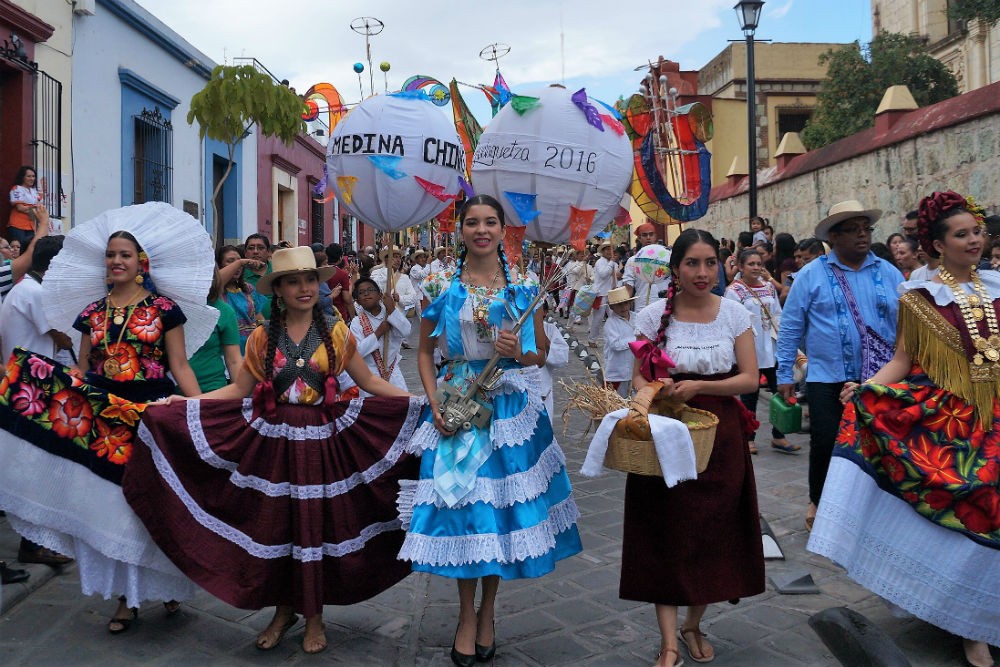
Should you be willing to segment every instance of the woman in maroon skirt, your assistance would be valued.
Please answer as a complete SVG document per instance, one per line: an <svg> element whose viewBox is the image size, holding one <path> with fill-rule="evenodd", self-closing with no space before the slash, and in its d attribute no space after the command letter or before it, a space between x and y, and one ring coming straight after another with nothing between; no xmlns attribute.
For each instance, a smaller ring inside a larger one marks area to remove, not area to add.
<svg viewBox="0 0 1000 667"><path fill-rule="evenodd" d="M662 638L657 667L672 667L680 662L678 636L694 662L710 662L715 653L699 625L709 603L751 596L764 592L764 566L754 477L744 427L751 418L735 396L755 390L759 379L749 313L739 304L712 294L718 275L718 244L709 233L694 229L683 232L674 243L670 261L673 277L666 299L653 302L635 316L638 340L649 340L668 354L676 364L661 393L718 415L719 424L708 466L696 479L668 488L662 477L627 475L620 597L654 603ZM657 377L644 377L641 369L651 366L638 359L632 380L638 389ZM689 607L678 633L678 606Z"/></svg>
<svg viewBox="0 0 1000 667"><path fill-rule="evenodd" d="M139 442L122 483L126 498L162 550L190 578L223 601L241 608L277 607L269 626L257 636L258 649L273 649L297 621L296 610L306 616L303 650L314 654L327 647L322 618L323 604L352 604L382 592L406 576L411 567L396 557L404 537L395 504L400 478L416 479L418 462L405 454L404 447L418 423L422 401L373 375L355 350L355 340L341 320L329 327L318 304L318 282L329 277L332 268L317 268L311 249L306 247L277 250L272 257L273 272L261 278L257 290L273 296L270 328L258 327L247 342L245 363L236 383L185 402L176 398L148 408L139 431ZM373 398L338 403L336 376L344 370Z"/></svg>

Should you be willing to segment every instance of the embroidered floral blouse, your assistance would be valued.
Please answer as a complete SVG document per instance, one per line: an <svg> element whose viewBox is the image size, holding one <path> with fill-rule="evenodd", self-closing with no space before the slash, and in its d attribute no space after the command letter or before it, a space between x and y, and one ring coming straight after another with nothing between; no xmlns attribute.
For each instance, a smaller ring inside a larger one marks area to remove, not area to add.
<svg viewBox="0 0 1000 667"><path fill-rule="evenodd" d="M111 380L122 382L129 381L163 380L169 367L167 356L165 336L166 332L185 323L187 319L177 304L167 297L151 293L136 305L129 316L128 309L118 309L125 319L120 326L114 322L114 308L109 320L107 299L103 298L87 306L75 320L73 327L90 338L91 349L88 358L91 372ZM116 363L105 364L112 357ZM108 368L117 370L112 374L108 374Z"/></svg>
<svg viewBox="0 0 1000 667"><path fill-rule="evenodd" d="M258 382L265 382L265 368L268 343L267 327L257 327L247 341L244 364ZM342 320L338 320L333 326L330 333L336 358L333 374L337 375L344 371L346 364L356 351L356 340ZM277 397L279 403L315 405L323 401L323 391L312 386L303 378L299 377L292 382L291 386ZM309 368L325 378L329 364L325 345L320 343L307 362ZM275 350L273 369L275 375L283 369L288 362L280 347Z"/></svg>

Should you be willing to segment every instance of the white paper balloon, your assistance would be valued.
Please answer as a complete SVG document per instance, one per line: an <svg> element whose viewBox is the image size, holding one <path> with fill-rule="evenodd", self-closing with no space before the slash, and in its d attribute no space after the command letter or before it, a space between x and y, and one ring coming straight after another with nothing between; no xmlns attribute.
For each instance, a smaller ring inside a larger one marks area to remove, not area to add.
<svg viewBox="0 0 1000 667"><path fill-rule="evenodd" d="M442 211L460 191L458 177L464 173L465 163L464 149L452 123L430 100L403 95L380 95L364 100L336 126L327 147L328 182L342 205L359 220L381 231L393 231L424 223Z"/></svg>
<svg viewBox="0 0 1000 667"><path fill-rule="evenodd" d="M528 95L539 98L539 104L520 115L511 103L505 106L490 123L481 137L472 160L472 176L475 193L492 195L502 203L508 220L516 224L527 224L526 238L537 241L561 243L570 241L569 220L572 206L584 210L596 210L588 237L604 229L616 213L633 174L633 150L623 128L612 117L612 112L593 100L585 100L585 94L576 93L582 103L591 107L591 123L585 110L574 102L572 92L560 86L551 86ZM531 200L522 198L521 205L512 204L512 197L506 193L535 195L534 208L539 214L530 221Z"/></svg>

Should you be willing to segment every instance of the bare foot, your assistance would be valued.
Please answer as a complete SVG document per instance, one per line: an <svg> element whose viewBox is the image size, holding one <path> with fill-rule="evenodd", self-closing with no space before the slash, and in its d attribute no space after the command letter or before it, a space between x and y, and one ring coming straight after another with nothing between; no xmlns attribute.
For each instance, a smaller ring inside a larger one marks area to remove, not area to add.
<svg viewBox="0 0 1000 667"><path fill-rule="evenodd" d="M680 658L678 650L676 647L669 647L661 650L654 667L677 667L683 664L683 660Z"/></svg>
<svg viewBox="0 0 1000 667"><path fill-rule="evenodd" d="M278 607L268 627L258 635L256 642L256 647L261 650L270 650L276 647L281 641L287 632L298 620L298 616L291 612L291 608Z"/></svg>
<svg viewBox="0 0 1000 667"><path fill-rule="evenodd" d="M812 530L817 512L817 507L814 503L810 502L807 507L807 510L805 518L805 524L808 531Z"/></svg>
<svg viewBox="0 0 1000 667"><path fill-rule="evenodd" d="M988 646L985 642L975 641L967 639L963 639L963 645L966 661L973 667L992 667L995 665Z"/></svg>
<svg viewBox="0 0 1000 667"><path fill-rule="evenodd" d="M303 649L305 653L310 654L320 653L327 648L327 640L325 634L324 626L321 613L307 619L305 629L303 640Z"/></svg>

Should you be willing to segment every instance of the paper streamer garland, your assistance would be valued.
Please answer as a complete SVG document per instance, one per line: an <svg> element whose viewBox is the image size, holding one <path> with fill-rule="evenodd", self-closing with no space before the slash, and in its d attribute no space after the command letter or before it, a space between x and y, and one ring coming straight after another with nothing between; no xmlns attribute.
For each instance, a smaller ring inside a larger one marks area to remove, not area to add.
<svg viewBox="0 0 1000 667"><path fill-rule="evenodd" d="M522 226L508 225L505 226L503 243L508 262L511 268L518 264L522 255L523 243L526 228Z"/></svg>
<svg viewBox="0 0 1000 667"><path fill-rule="evenodd" d="M582 210L574 206L570 205L569 225L570 233L570 243L577 251L584 252L586 243L593 220L597 211L593 209L587 210Z"/></svg>

